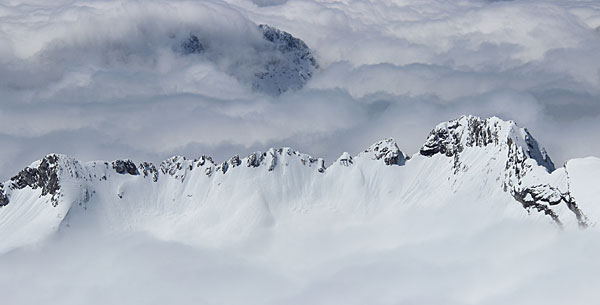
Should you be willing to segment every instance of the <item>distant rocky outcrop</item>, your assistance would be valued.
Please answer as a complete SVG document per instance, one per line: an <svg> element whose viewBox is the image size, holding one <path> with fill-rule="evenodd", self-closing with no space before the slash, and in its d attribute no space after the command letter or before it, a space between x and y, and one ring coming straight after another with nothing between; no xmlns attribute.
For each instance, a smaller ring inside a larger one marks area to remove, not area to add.
<svg viewBox="0 0 600 305"><path fill-rule="evenodd" d="M10 183L8 187L12 189L23 189L27 187L34 189L41 189L41 196L49 195L51 196L53 204L57 205L57 193L60 189L59 178L57 173L58 167L58 155L48 155L40 161L38 167L28 167L24 169L15 176L10 179ZM6 195L4 193L0 198L0 205L7 205L9 201Z"/></svg>
<svg viewBox="0 0 600 305"><path fill-rule="evenodd" d="M545 151L531 135L527 129L518 127L513 121L504 121L495 117L483 119L475 116L463 116L457 119L440 124L433 129L429 135L426 142L419 151L421 155L429 157L439 154L453 159L454 174L458 174L467 168L460 155L468 148L494 148L488 154L490 158L497 158L501 156L505 161L503 183L504 190L512 195L514 199L522 204L525 209L539 212L551 217L557 224L561 225L561 221L552 207L562 203L566 205L575 215L581 228L588 226L588 219L578 207L575 199L571 197L568 189L563 191L556 187L544 183L534 184L530 181L531 172L535 170L535 165L539 165L549 173L555 171L555 165Z"/></svg>
<svg viewBox="0 0 600 305"><path fill-rule="evenodd" d="M371 156L375 160L381 160L387 165L402 165L406 162L407 158L404 154L399 148L396 142L393 138L389 138L375 143L358 156L367 155Z"/></svg>
<svg viewBox="0 0 600 305"><path fill-rule="evenodd" d="M191 35L180 44L182 53L187 55L190 54L198 54L203 53L205 49L203 45L197 36L193 34L189 34Z"/></svg>
<svg viewBox="0 0 600 305"><path fill-rule="evenodd" d="M516 145L526 153L528 157L536 161L538 164L547 168L549 172L553 171L555 167L553 163L543 148L540 148L537 142L525 128L520 128L512 121L504 121L495 117L484 119L474 116L461 116L463 117L440 124L433 129L429 135L426 142L419 151L423 156L431 156L439 153L451 157L459 154L467 147L506 146Z"/></svg>
<svg viewBox="0 0 600 305"><path fill-rule="evenodd" d="M307 81L311 78L318 65L309 47L301 40L288 33L267 25L262 24L258 26L262 32L265 39L271 43L274 48L280 52L281 57L270 60L263 71L255 74L256 78L253 82L253 86L256 90L280 94L288 90L296 90L302 88Z"/></svg>
<svg viewBox="0 0 600 305"><path fill-rule="evenodd" d="M301 39L297 38L286 32L261 23L257 29L262 33L265 43L255 46L257 54L263 57L255 60L259 65L253 68L255 72L249 75L234 68L229 72L244 82L248 82L254 90L273 95L278 95L289 90L297 90L303 87L312 77L314 72L318 69L318 65L311 49ZM190 32L175 48L183 55L202 55L210 51L210 44L202 41L202 36ZM208 58L218 57L218 54L214 54ZM221 53L217 49L216 53Z"/></svg>
<svg viewBox="0 0 600 305"><path fill-rule="evenodd" d="M130 160L117 160L113 162L112 161L112 166L116 171L116 172L120 174L139 175L138 169L137 168L135 164Z"/></svg>

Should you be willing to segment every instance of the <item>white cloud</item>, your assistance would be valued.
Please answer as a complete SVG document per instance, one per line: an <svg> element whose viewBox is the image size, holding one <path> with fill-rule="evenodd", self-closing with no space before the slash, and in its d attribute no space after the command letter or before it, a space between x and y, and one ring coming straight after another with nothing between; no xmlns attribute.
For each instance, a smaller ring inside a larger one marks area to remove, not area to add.
<svg viewBox="0 0 600 305"><path fill-rule="evenodd" d="M269 235L258 237L259 243L250 240L247 245L217 249L188 246L156 240L148 236L132 235L113 237L85 231L59 235L42 246L14 251L3 255L0 261L0 285L3 289L3 299L12 304L29 304L43 301L49 304L105 304L109 303L150 304L176 303L181 304L366 304L529 304L533 303L560 304L571 302L578 304L594 304L599 296L593 284L599 280L597 258L600 252L596 242L598 231L594 228L586 231L554 229L544 222L498 221L486 205L464 204L440 209L432 208L406 210L402 221L378 218L366 222L342 223L316 223L308 229L282 225ZM463 217L467 207L471 217Z"/></svg>
<svg viewBox="0 0 600 305"><path fill-rule="evenodd" d="M463 114L496 115L515 120L531 129L559 163L569 158L595 154L600 148L590 140L600 129L599 124L590 123L599 117L600 35L595 29L598 5L593 2L566 2L516 1L496 2L468 1L449 3L443 1L413 2L371 2L287 1L264 7L242 0L225 2L172 1L166 2L67 1L53 4L37 2L3 4L0 16L1 61L0 76L0 128L7 157L0 160L0 175L4 180L34 159L53 151L70 154L82 159L151 158L154 162L178 153L202 154L207 151L188 151L192 148L205 149L224 160L235 146L243 152L274 146L298 145L298 149L333 160L342 150L358 151L380 138L393 136L399 139L404 151L415 152L433 124ZM262 41L254 26L264 22L281 28L306 41L317 55L321 69L305 89L275 97L263 96L232 75L249 75L265 54L257 54L253 46ZM196 31L218 51L205 57L180 57L172 51L177 38ZM576 107L576 114L565 114L565 101ZM88 149L78 148L84 138ZM41 145L51 138L53 144Z"/></svg>

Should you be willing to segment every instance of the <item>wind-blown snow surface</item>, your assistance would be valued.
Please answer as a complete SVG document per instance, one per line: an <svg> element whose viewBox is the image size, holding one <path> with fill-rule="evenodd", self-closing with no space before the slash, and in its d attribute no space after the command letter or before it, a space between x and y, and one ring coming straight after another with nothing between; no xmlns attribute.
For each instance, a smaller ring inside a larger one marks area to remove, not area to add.
<svg viewBox="0 0 600 305"><path fill-rule="evenodd" d="M0 282L11 305L44 302L66 304L136 303L221 304L338 304L500 304L561 303L594 304L598 294L592 284L600 278L595 272L600 247L595 242L600 211L597 206L600 158L572 159L558 170L531 134L511 121L464 116L436 126L418 153L408 158L392 139L381 140L355 156L345 152L328 168L323 160L285 148L254 153L244 158L234 157L218 165L205 156L190 160L177 156L156 165L125 160L82 163L66 156L51 155L33 164L3 185L6 200L0 210L1 251L12 250L2 256Z"/></svg>

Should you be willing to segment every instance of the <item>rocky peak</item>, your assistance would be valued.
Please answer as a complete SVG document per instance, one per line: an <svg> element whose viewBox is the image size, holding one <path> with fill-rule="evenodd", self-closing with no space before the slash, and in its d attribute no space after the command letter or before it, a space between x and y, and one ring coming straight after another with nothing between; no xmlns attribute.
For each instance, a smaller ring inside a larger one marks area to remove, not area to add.
<svg viewBox="0 0 600 305"><path fill-rule="evenodd" d="M161 163L159 167L162 174L168 174L172 176L173 176L179 171L183 169L185 161L187 160L185 157L181 156L174 156L161 162Z"/></svg>
<svg viewBox="0 0 600 305"><path fill-rule="evenodd" d="M58 172L60 168L59 163L61 156L53 154L52 155L48 155L38 162L33 164L19 172L17 175L11 178L8 188L13 190L18 189L23 189L30 186L33 189L42 189L42 196L51 195L53 205L57 205L57 194L60 188L59 177ZM2 186L0 186L0 205L5 207L9 202L9 198Z"/></svg>
<svg viewBox="0 0 600 305"><path fill-rule="evenodd" d="M491 146L503 148L514 148L523 151L527 158L533 159L540 165L545 167L550 172L554 170L554 165L544 149L539 147L537 142L525 128L520 128L512 121L505 121L496 117L492 117L484 119L474 116L461 116L460 118L439 124L430 133L425 143L420 150L420 154L424 156L432 156L437 154L441 154L450 157L458 156L465 148L472 147L487 147Z"/></svg>
<svg viewBox="0 0 600 305"><path fill-rule="evenodd" d="M304 166L312 167L316 167L319 172L324 172L325 168L323 159L319 158L314 158L309 155L301 153L288 147L283 148L271 148L265 152L255 152L240 160L236 155L229 162L233 167L242 165L249 167L257 168L265 166L268 171L273 171L278 166L283 165L287 166L291 162L298 162Z"/></svg>
<svg viewBox="0 0 600 305"><path fill-rule="evenodd" d="M254 89L278 95L290 89L295 90L300 89L312 76L314 71L318 69L318 65L309 47L301 40L284 31L278 29L264 24L257 26L262 32L264 37L281 56L268 62L263 71L256 73L252 84Z"/></svg>
<svg viewBox="0 0 600 305"><path fill-rule="evenodd" d="M562 193L559 189L546 184L531 185L526 177L538 166L544 167L548 173L554 171L554 165L545 151L525 128L518 127L513 121L505 121L495 117L484 119L474 116L462 116L460 118L439 124L430 133L426 142L420 150L420 154L428 157L440 154L453 159L454 174L467 170L461 155L465 149L475 148L488 149L489 158L501 157L505 163L502 176L498 178L502 183L505 191L509 193L529 211L536 211L549 216L560 226L561 222L552 207L562 202L577 216L580 226L584 227L588 224L585 216L580 212L574 199L566 193Z"/></svg>
<svg viewBox="0 0 600 305"><path fill-rule="evenodd" d="M312 54L308 46L300 39L296 38L290 34L286 32L270 26L265 24L260 24L259 28L263 33L263 37L268 41L274 43L277 47L282 53L291 53L289 52L299 53L301 59L305 59L309 61L312 66L318 67L317 63Z"/></svg>
<svg viewBox="0 0 600 305"><path fill-rule="evenodd" d="M359 154L358 157L363 156L367 156L373 160L381 160L387 165L403 165L407 159L403 152L399 148L396 142L393 138L387 138L377 142L372 145L364 151Z"/></svg>
<svg viewBox="0 0 600 305"><path fill-rule="evenodd" d="M239 62L226 69L230 74L251 86L255 90L272 95L278 95L289 90L297 90L303 87L317 69L318 65L311 49L300 39L269 25L262 24L257 26L258 35L262 34L263 41L251 45L259 56L253 60L243 59L243 62ZM206 37L197 32L183 35L173 46L173 50L177 53L184 56L196 56L219 63L222 56L229 56L221 48L230 44L221 42L215 43L210 40L215 38ZM238 58L230 58L226 61L234 63ZM177 37L174 33L170 35L171 39ZM240 70L238 66L245 66L250 66Z"/></svg>
<svg viewBox="0 0 600 305"><path fill-rule="evenodd" d="M353 164L353 158L348 152L344 152L337 160L338 163L344 166L349 166Z"/></svg>
<svg viewBox="0 0 600 305"><path fill-rule="evenodd" d="M203 53L205 49L199 38L195 35L194 34L190 34L188 38L183 41L180 46L181 50L182 53L187 55L188 54L192 54L196 53L198 54Z"/></svg>
<svg viewBox="0 0 600 305"><path fill-rule="evenodd" d="M239 155L235 155L227 161L225 161L218 165L216 169L219 173L219 171L223 173L224 174L228 171L230 167L233 168L234 168L242 164L242 162L239 157Z"/></svg>
<svg viewBox="0 0 600 305"><path fill-rule="evenodd" d="M139 175L139 174L138 170L136 166L131 160L127 159L128 160L117 160L112 162L112 166L115 171L120 174Z"/></svg>
<svg viewBox="0 0 600 305"><path fill-rule="evenodd" d="M4 186L1 182L0 184L0 207L8 205L9 201L6 192L5 194Z"/></svg>

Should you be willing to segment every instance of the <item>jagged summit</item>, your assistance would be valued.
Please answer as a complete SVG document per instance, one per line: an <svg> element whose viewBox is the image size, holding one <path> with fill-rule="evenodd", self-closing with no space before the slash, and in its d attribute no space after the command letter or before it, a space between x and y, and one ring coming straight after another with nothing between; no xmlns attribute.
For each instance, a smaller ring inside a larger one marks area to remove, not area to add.
<svg viewBox="0 0 600 305"><path fill-rule="evenodd" d="M80 162L67 156L51 154L31 164L9 180L0 184L0 233L7 237L0 245L0 251L39 240L60 229L92 223L99 228L112 232L131 231L149 232L163 238L194 242L214 240L217 235L225 240L279 223L285 223L302 215L323 214L334 219L378 212L390 213L401 207L415 205L433 208L440 205L465 204L487 205L502 217L530 217L549 220L561 226L590 226L600 221L600 209L593 208L600 193L594 185L594 177L600 177L600 159L570 160L567 167L555 169L550 159L528 132L511 121L504 121L495 117L483 119L471 115L437 125L419 152L411 157L406 156L393 138L381 140L354 156L345 152L328 168L323 159L304 154L287 147L255 152L243 157L237 155L218 163L208 156L189 159L183 156L174 156L158 164L128 160Z"/></svg>
<svg viewBox="0 0 600 305"><path fill-rule="evenodd" d="M372 145L363 152L359 153L357 157L366 156L374 160L381 160L387 165L404 165L407 159L407 157L399 148L396 142L393 138L387 138L377 142Z"/></svg>
<svg viewBox="0 0 600 305"><path fill-rule="evenodd" d="M465 148L480 147L496 147L505 148L513 145L519 149L522 149L528 157L536 161L539 165L543 166L550 172L554 171L555 167L552 161L544 149L537 142L526 129L519 127L514 121L505 121L497 117L492 117L484 119L476 116L461 116L460 118L439 124L430 133L426 142L420 150L420 154L426 156L431 156L437 154L441 154L452 157L461 153Z"/></svg>
<svg viewBox="0 0 600 305"><path fill-rule="evenodd" d="M241 81L251 86L254 90L273 95L278 95L289 90L298 90L304 86L318 68L318 64L311 49L301 39L297 38L286 32L265 24L257 25L257 29L262 35L263 41L250 46L257 58L243 59L245 61L236 63L237 58L227 59L225 64L219 59L228 52L218 49L223 46L224 42L213 43L207 38L203 38L200 33L190 33L179 39L173 48L176 52L184 56L192 55L219 62L223 65L230 65L228 72ZM243 65L251 65L253 67L239 68Z"/></svg>
<svg viewBox="0 0 600 305"><path fill-rule="evenodd" d="M310 48L301 40L284 31L278 29L262 23L259 28L262 32L265 39L271 43L281 54L281 58L275 58L267 63L264 70L255 74L256 78L253 82L253 87L258 90L276 94L280 94L288 90L296 90L302 88L306 82L310 79L318 67L317 63Z"/></svg>

